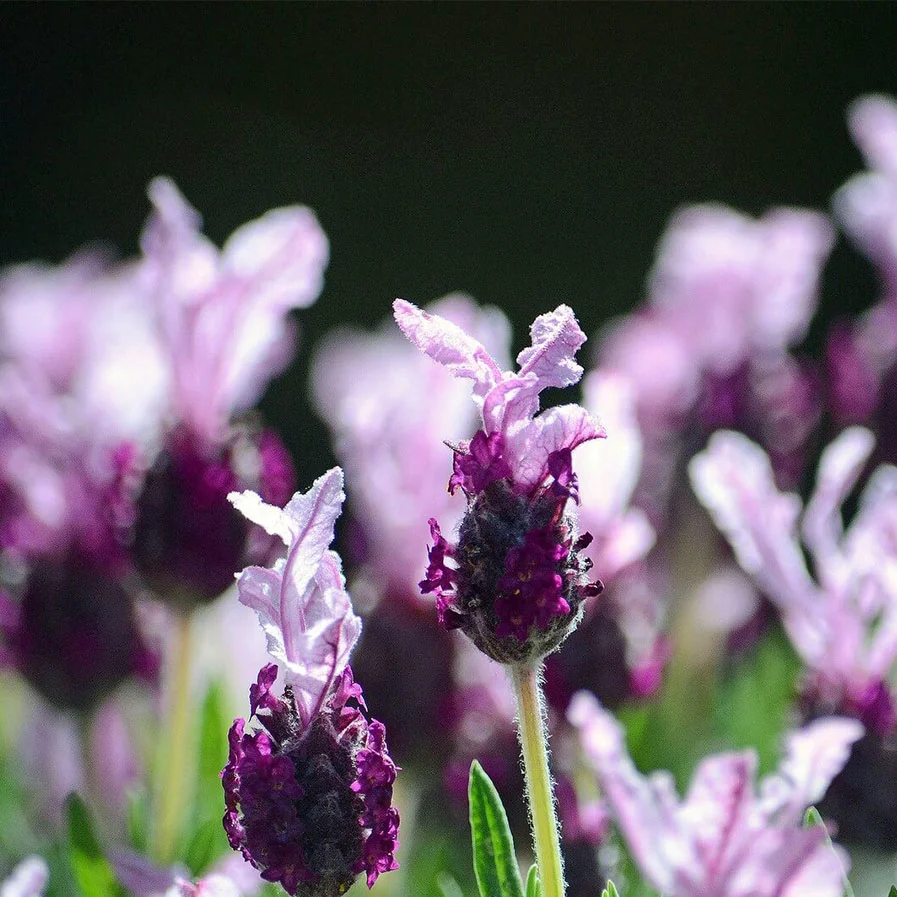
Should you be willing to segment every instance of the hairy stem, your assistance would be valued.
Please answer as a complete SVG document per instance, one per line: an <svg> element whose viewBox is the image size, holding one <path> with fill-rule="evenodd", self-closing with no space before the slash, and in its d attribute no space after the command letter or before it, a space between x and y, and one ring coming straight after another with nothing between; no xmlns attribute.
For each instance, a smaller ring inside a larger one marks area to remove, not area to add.
<svg viewBox="0 0 897 897"><path fill-rule="evenodd" d="M184 812L190 800L191 778L188 762L191 754L190 709L191 625L190 613L177 613L175 617L175 630L166 683L166 713L155 773L156 787L154 821L151 844L151 855L160 864L170 864L175 858L175 850L183 820Z"/></svg>
<svg viewBox="0 0 897 897"><path fill-rule="evenodd" d="M520 667L510 667L510 674L517 702L517 721L524 762L527 798L534 838L536 858L544 897L563 897L565 892L560 849L559 828L556 813L548 761L547 738L539 678L540 668Z"/></svg>

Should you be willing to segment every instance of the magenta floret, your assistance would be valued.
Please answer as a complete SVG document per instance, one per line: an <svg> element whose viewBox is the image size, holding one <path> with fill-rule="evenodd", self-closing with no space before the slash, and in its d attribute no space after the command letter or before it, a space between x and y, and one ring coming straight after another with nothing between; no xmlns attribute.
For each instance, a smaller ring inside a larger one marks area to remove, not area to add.
<svg viewBox="0 0 897 897"><path fill-rule="evenodd" d="M251 691L251 708L262 729L247 732L242 718L235 721L229 733L230 755L222 776L226 799L224 825L230 844L269 881L278 882L293 897L325 897L344 893L359 872L365 872L369 888L381 873L399 867L395 860L399 816L392 804L392 793L397 769L387 751L384 726L376 721L368 722L360 709L365 704L348 666L336 681L320 712L304 725L288 685L282 700L271 693L278 669L271 663L262 669Z"/></svg>

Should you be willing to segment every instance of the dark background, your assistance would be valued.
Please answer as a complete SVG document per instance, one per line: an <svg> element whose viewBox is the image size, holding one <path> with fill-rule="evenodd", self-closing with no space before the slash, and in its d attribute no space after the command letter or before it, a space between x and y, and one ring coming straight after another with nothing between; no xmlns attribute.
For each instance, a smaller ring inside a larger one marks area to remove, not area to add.
<svg viewBox="0 0 897 897"><path fill-rule="evenodd" d="M533 316L562 301L572 304L588 334L640 300L657 238L676 205L712 198L756 214L773 203L827 207L832 191L862 165L843 124L848 101L868 91L897 92L897 8L890 4L481 5L459 4L190 5L2 5L0 16L0 263L41 257L59 261L82 243L103 239L130 255L147 211L144 186L154 174L169 173L205 216L206 230L217 241L272 206L302 201L316 210L332 244L326 287L316 306L301 314L304 348L294 368L271 388L263 404L297 457L303 484L327 464L324 430L307 407L305 380L310 348L327 329L342 320L370 324L384 317L396 294L423 303L455 288L504 307L513 319L519 345ZM871 271L841 243L827 271L822 317L865 307L875 294Z"/></svg>

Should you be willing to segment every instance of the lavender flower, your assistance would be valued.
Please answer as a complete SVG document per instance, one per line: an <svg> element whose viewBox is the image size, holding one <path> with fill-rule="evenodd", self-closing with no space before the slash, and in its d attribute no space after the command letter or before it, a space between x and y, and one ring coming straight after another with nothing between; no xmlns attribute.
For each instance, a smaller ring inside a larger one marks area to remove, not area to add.
<svg viewBox="0 0 897 897"><path fill-rule="evenodd" d="M851 744L862 735L862 726L854 720L838 718L821 719L786 737L785 756L778 772L763 778L756 788L757 755L753 751L719 754L704 759L697 768L684 800L678 798L671 775L662 771L640 776L626 752L623 728L592 696L582 693L575 698L568 715L578 728L586 755L638 867L649 884L670 897L792 897L841 897L844 855L831 852L820 827L802 828L803 810L818 801L847 758Z"/></svg>
<svg viewBox="0 0 897 897"><path fill-rule="evenodd" d="M826 349L830 409L838 426L860 423L872 426L878 438L878 456L893 462L897 457L897 438L893 398L897 381L897 103L885 96L875 95L859 99L848 109L848 125L871 170L854 176L839 190L834 199L835 213L856 245L874 264L882 281L883 295L881 301L856 320L837 322L830 333Z"/></svg>
<svg viewBox="0 0 897 897"><path fill-rule="evenodd" d="M0 662L18 669L48 701L60 709L94 710L123 680L134 674L152 679L157 664L139 629L132 598L123 581L128 565L122 532L132 520L138 448L155 436L164 378L136 268L132 264L113 267L98 255L82 255L57 268L35 264L8 269L0 278L0 545L6 589L0 586ZM140 379L132 375L133 365L145 365Z"/></svg>
<svg viewBox="0 0 897 897"><path fill-rule="evenodd" d="M566 305L536 319L531 328L532 345L518 355L519 373L503 372L482 344L447 320L428 314L401 299L393 305L398 325L415 345L458 377L473 380L473 398L482 413L483 429L454 449L454 471L448 485L451 493L460 488L468 497L469 507L460 527L458 545L447 542L434 518L429 521L434 542L422 591L436 594L439 619L450 628L462 628L485 654L503 663L528 664L557 647L578 619L583 599L602 588L585 580L588 564L578 553L589 544L590 536L576 537L574 520L564 514L569 498L576 498L577 482L572 467L572 452L579 444L606 435L597 420L577 404L561 406L539 413L539 395L544 388L568 386L578 381L583 371L573 357L586 338Z"/></svg>
<svg viewBox="0 0 897 897"><path fill-rule="evenodd" d="M695 450L688 442L691 432L730 426L756 436L775 453L777 473L792 482L801 470L805 444L817 419L819 402L812 372L787 351L803 338L816 306L820 271L834 240L832 229L824 215L796 209L773 209L757 221L720 205L702 205L681 210L673 219L658 248L657 260L650 278L648 303L607 333L599 354L600 369L623 374L634 384L638 419L645 438L644 469L636 500L659 523L664 517L675 478L677 457Z"/></svg>
<svg viewBox="0 0 897 897"><path fill-rule="evenodd" d="M272 568L249 567L238 578L239 599L258 613L272 655L283 668L285 684L281 698L272 692L279 666L265 665L250 691L251 712L263 728L247 732L245 720L237 719L229 732L230 756L223 775L227 811L223 821L231 844L269 880L279 882L289 894L321 897L343 893L362 871L370 887L381 873L397 868L394 856L399 817L391 802L396 769L387 752L383 725L365 718L363 696L346 663L362 628L344 586L339 556L328 548L343 501L342 473L337 467L317 480L307 494L297 493L283 510L266 504L254 493L232 494L231 501L246 516L283 540L288 554Z"/></svg>
<svg viewBox="0 0 897 897"><path fill-rule="evenodd" d="M284 368L292 355L293 337L287 314L291 309L309 306L319 294L328 251L326 239L311 211L299 206L274 210L236 230L220 253L199 231L199 217L168 179L158 178L148 188L155 209L142 236L143 273L156 304L160 336L171 370L168 435L145 483L135 530L135 555L140 571L159 595L174 603L188 605L216 598L229 584L232 570L246 562L247 524L227 503L228 492L251 486L277 505L285 502L292 488L292 469L287 453L273 433L233 424L234 415L253 404L270 378Z"/></svg>
<svg viewBox="0 0 897 897"><path fill-rule="evenodd" d="M352 592L365 609L365 626L352 666L364 684L369 703L377 707L389 731L391 747L404 756L417 752L432 758L446 755L452 745L449 705L453 703L452 666L459 642L446 630L433 624L431 602L420 595L420 548L428 517L437 518L454 530L466 505L461 496L450 496L445 489L445 437L459 442L475 433L477 412L470 401L470 387L421 354L399 333L391 320L373 334L350 330L334 331L317 349L312 368L315 404L333 433L335 454L346 473L356 566ZM432 304L429 308L479 338L498 359L506 357L510 326L498 309L478 307L470 298L456 293ZM428 652L407 652L406 644L427 641ZM463 771L461 793L466 805L468 762Z"/></svg>

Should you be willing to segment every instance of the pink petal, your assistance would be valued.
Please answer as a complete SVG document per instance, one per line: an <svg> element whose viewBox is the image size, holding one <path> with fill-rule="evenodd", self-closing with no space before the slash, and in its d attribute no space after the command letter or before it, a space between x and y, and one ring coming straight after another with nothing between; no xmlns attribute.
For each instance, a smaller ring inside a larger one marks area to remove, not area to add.
<svg viewBox="0 0 897 897"><path fill-rule="evenodd" d="M579 405L569 404L548 409L506 436L506 457L514 473L515 482L528 486L533 486L543 481L547 475L547 458L553 452L567 448L572 450L588 440L603 438L607 435L599 420Z"/></svg>
<svg viewBox="0 0 897 897"><path fill-rule="evenodd" d="M897 105L890 97L883 95L870 95L856 100L848 109L848 125L854 139L862 151L870 167L893 175L897 174Z"/></svg>
<svg viewBox="0 0 897 897"><path fill-rule="evenodd" d="M342 471L337 467L317 479L308 493L296 493L282 511L265 504L252 495L231 495L232 502L252 519L280 535L288 542L288 557L271 568L249 567L240 574L237 584L241 602L257 611L268 642L269 653L284 666L286 679L294 686L298 702L306 720L314 713L333 681L344 670L350 652L360 633L360 620L354 615L343 577L338 555L328 550L344 500Z"/></svg>
<svg viewBox="0 0 897 897"><path fill-rule="evenodd" d="M863 725L853 718L827 717L815 721L785 737L785 756L777 773L766 778L762 784L762 797L766 812L776 815L777 822L798 825L806 808L820 801L831 782L847 761L853 744L862 737L865 731Z"/></svg>
<svg viewBox="0 0 897 897"><path fill-rule="evenodd" d="M576 352L587 339L579 326L572 309L565 305L560 305L554 311L538 316L530 327L531 346L521 351L517 358L520 377L535 374L542 389L550 387L565 387L578 382L584 370L575 360Z"/></svg>
<svg viewBox="0 0 897 897"><path fill-rule="evenodd" d="M742 435L729 431L719 431L710 438L706 450L695 456L688 468L694 491L728 539L741 566L752 575L783 612L811 612L818 603L818 590L809 576L795 532L795 522L800 509L796 496L781 494L776 487L769 459L762 449Z"/></svg>
<svg viewBox="0 0 897 897"><path fill-rule="evenodd" d="M481 397L502 378L502 372L493 358L480 342L466 333L459 327L442 317L425 312L406 300L396 299L393 305L395 320L402 331L412 343L436 361L449 369L454 376L473 380L475 394Z"/></svg>
<svg viewBox="0 0 897 897"><path fill-rule="evenodd" d="M49 869L46 863L41 857L35 855L28 857L20 862L5 881L0 882L0 897L42 897L49 880Z"/></svg>
<svg viewBox="0 0 897 897"><path fill-rule="evenodd" d="M672 777L665 773L656 773L647 778L638 773L626 751L622 729L612 715L603 709L594 696L586 692L579 692L574 697L568 711L568 721L578 729L587 760L597 775L603 794L610 804L617 822L624 833L630 850L646 879L658 890L669 891L673 884L676 867L688 862L687 848L677 816L677 799Z"/></svg>
<svg viewBox="0 0 897 897"><path fill-rule="evenodd" d="M875 439L870 431L860 427L850 427L839 434L837 438L826 447L820 458L815 488L805 512L802 526L805 542L812 551L820 574L825 576L831 571L836 572L841 558L840 542L843 536L843 522L841 516L841 507L856 483L874 447Z"/></svg>

